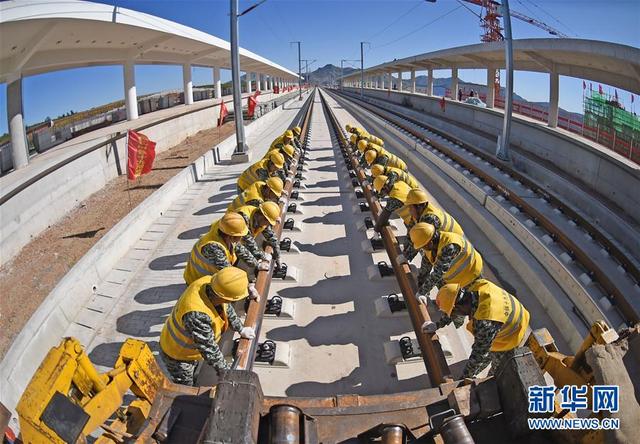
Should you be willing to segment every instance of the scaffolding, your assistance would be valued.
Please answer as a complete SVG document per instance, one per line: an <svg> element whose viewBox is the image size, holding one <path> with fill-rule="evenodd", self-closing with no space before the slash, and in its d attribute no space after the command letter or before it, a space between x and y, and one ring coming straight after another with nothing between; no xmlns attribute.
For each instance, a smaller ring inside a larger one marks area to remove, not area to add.
<svg viewBox="0 0 640 444"><path fill-rule="evenodd" d="M617 95L613 96L591 90L584 98L584 105L583 132L584 136L610 148L616 152L640 164L640 149L638 149L638 143L640 139L640 120L635 113L625 110L618 100Z"/></svg>

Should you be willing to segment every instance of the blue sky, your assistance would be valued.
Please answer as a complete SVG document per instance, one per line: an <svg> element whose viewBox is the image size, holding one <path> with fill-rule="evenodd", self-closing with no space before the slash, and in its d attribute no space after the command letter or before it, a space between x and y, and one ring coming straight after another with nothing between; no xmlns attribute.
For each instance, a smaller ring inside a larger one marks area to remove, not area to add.
<svg viewBox="0 0 640 444"><path fill-rule="evenodd" d="M417 0L297 0L268 0L251 13L241 18L240 29L242 46L297 72L297 52L291 41L302 40L302 58L317 59L310 69L330 63L340 66L340 59L359 59L359 42L364 40L372 43L365 53L365 66L424 52L479 42L479 19L456 0L438 0L435 4ZM511 8L543 21L572 37L610 41L638 47L640 43L640 0L510 0ZM62 71L24 78L25 122L32 123L72 110L80 110L123 98L122 69L119 65ZM106 0L101 2L156 15L212 34L227 40L229 31L228 0L140 0L132 1ZM137 65L136 77L139 94L182 87L181 66L149 66ZM517 93L532 101L548 101L548 76L543 74L516 72L514 84ZM581 111L582 95L582 80L560 77L560 106L573 111ZM513 38L547 37L546 32L513 19ZM6 132L6 84L0 85L0 133ZM481 70L462 70L459 74L463 80L484 83L487 75ZM211 69L194 68L194 85L211 83ZM629 108L631 95L619 92L623 103ZM240 0L243 9L256 2ZM231 74L223 69L222 80L228 80ZM450 72L442 71L435 76L448 77ZM472 11L480 12L477 6L466 4Z"/></svg>

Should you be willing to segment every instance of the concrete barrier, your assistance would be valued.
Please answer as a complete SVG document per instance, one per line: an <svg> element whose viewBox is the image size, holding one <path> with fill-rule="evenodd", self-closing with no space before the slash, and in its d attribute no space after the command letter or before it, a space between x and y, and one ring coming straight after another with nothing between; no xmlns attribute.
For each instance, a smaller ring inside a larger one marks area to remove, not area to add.
<svg viewBox="0 0 640 444"><path fill-rule="evenodd" d="M10 425L14 431L19 429L14 409L24 389L44 357L51 347L57 345L82 308L94 294L95 286L110 272L114 265L129 249L158 217L201 176L210 166L214 165L213 150L210 150L176 175L141 203L119 222L82 257L55 287L32 316L24 328L14 340L10 348L0 364L0 401L14 413ZM283 110L281 106L246 126L246 134L249 135L271 124ZM217 146L222 158L229 158L235 148L235 133Z"/></svg>

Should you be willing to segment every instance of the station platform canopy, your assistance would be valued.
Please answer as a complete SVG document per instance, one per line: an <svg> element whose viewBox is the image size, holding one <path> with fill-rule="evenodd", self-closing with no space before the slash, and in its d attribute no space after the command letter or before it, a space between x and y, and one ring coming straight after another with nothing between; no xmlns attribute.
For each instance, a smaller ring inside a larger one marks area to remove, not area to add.
<svg viewBox="0 0 640 444"><path fill-rule="evenodd" d="M206 33L174 22L124 8L91 2L67 0L25 1L7 1L0 3L0 82L11 82L16 78L58 70L88 66L121 64L128 61L138 64L175 64L224 68L230 69L230 43ZM259 73L288 80L297 80L297 74L271 61L245 49L240 49L240 63L242 71ZM219 7L221 14L228 15L226 4L210 3L210 8Z"/></svg>
<svg viewBox="0 0 640 444"><path fill-rule="evenodd" d="M640 49L625 45L601 41L565 38L526 39L513 40L514 70L540 72L553 72L560 75L579 78L602 83L635 93L640 95ZM458 47L415 55L377 65L364 70L365 76L374 76L394 72L424 69L482 69L489 68L500 69L505 67L504 42L491 42ZM360 71L344 76L344 80L359 81Z"/></svg>

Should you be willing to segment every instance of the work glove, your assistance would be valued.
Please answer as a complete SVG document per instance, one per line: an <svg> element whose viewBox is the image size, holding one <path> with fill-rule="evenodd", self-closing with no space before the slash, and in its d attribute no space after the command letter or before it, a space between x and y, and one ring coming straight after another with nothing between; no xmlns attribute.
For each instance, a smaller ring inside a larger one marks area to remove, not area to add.
<svg viewBox="0 0 640 444"><path fill-rule="evenodd" d="M416 293L415 296L419 303L426 305L424 306L426 307L428 303L428 296L424 294L418 293Z"/></svg>
<svg viewBox="0 0 640 444"><path fill-rule="evenodd" d="M293 181L292 177L288 176L287 176L285 180L285 182L291 182Z"/></svg>
<svg viewBox="0 0 640 444"><path fill-rule="evenodd" d="M253 328L251 327L243 327L239 333L240 333L240 337L246 339L251 339L255 338L255 332Z"/></svg>
<svg viewBox="0 0 640 444"><path fill-rule="evenodd" d="M425 321L422 326L422 331L427 334L434 334L437 330L437 325L435 322L431 321Z"/></svg>
<svg viewBox="0 0 640 444"><path fill-rule="evenodd" d="M364 181L363 179L362 185L361 183L363 190L366 186L370 185L370 183L366 178Z"/></svg>
<svg viewBox="0 0 640 444"><path fill-rule="evenodd" d="M270 267L270 261L262 260L264 261L260 261L257 267L258 270L261 271L268 271Z"/></svg>
<svg viewBox="0 0 640 444"><path fill-rule="evenodd" d="M282 221L281 217L277 217L276 220L276 225L281 224L282 222Z"/></svg>
<svg viewBox="0 0 640 444"><path fill-rule="evenodd" d="M283 189L282 192L281 197L284 196L288 197L289 195L288 191Z"/></svg>
<svg viewBox="0 0 640 444"><path fill-rule="evenodd" d="M282 196L278 199L278 203L281 204L286 204L287 200L288 199L284 196Z"/></svg>
<svg viewBox="0 0 640 444"><path fill-rule="evenodd" d="M263 256L263 260L269 262L271 262L272 258L272 254L268 253L264 253Z"/></svg>
<svg viewBox="0 0 640 444"><path fill-rule="evenodd" d="M256 300L257 301L260 297L260 295L256 288L254 283L250 283L248 287L249 293L248 298L252 300Z"/></svg>

